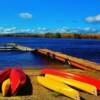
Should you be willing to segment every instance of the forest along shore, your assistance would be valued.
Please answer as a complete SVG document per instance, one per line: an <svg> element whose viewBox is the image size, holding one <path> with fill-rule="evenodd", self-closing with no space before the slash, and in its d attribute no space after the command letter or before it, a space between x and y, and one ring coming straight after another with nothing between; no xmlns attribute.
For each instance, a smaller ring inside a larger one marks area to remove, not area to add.
<svg viewBox="0 0 100 100"><path fill-rule="evenodd" d="M37 33L39 34L35 33L37 34L33 33L35 34L29 33L23 33L25 34L21 33L17 34L18 33L10 34L2 34L1 32L0 37L33 37L46 38L68 38L81 39L100 39L100 34L99 33L97 34L92 34L86 33L88 34L78 33L47 33L41 34Z"/></svg>

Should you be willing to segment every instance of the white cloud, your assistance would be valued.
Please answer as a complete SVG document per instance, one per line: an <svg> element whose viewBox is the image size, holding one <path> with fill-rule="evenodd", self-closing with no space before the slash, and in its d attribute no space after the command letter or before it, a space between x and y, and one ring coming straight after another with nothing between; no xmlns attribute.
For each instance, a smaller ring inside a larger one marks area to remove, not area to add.
<svg viewBox="0 0 100 100"><path fill-rule="evenodd" d="M54 33L58 32L61 33L99 33L100 31L100 30L92 27L86 27L80 28L82 27L70 28L66 27L62 27L57 29L56 30L55 28Z"/></svg>
<svg viewBox="0 0 100 100"><path fill-rule="evenodd" d="M99 14L95 16L90 16L85 19L85 21L89 22L90 23L100 22L100 14Z"/></svg>
<svg viewBox="0 0 100 100"><path fill-rule="evenodd" d="M92 27L86 27L82 28L76 28L76 33L96 33L100 32L100 30L97 29Z"/></svg>
<svg viewBox="0 0 100 100"><path fill-rule="evenodd" d="M5 27L0 27L0 34L4 34L15 33L36 33L36 30L34 29L24 28L26 29L22 28L24 29L18 29L15 27L11 27L3 28Z"/></svg>
<svg viewBox="0 0 100 100"><path fill-rule="evenodd" d="M55 30L54 29L55 34L56 32L63 33L69 33L70 32L70 28L69 28L65 26L62 27Z"/></svg>
<svg viewBox="0 0 100 100"><path fill-rule="evenodd" d="M16 31L19 33L30 33L31 31L31 29L21 29Z"/></svg>
<svg viewBox="0 0 100 100"><path fill-rule="evenodd" d="M23 12L19 14L20 17L24 19L32 19L32 17L33 17L31 13L27 12Z"/></svg>
<svg viewBox="0 0 100 100"><path fill-rule="evenodd" d="M38 33L42 33L40 34L50 32L50 30L48 28L44 27L39 27L35 30L37 34Z"/></svg>
<svg viewBox="0 0 100 100"><path fill-rule="evenodd" d="M63 33L100 33L100 29L98 29L91 27L87 27L81 28L82 27L73 28L63 27L56 29L58 28L54 29L49 29L45 27L39 27L34 29L33 27L33 29L27 28L23 29L25 28L21 29L17 29L16 27L10 27L6 28L0 27L0 33L6 34L9 33L36 33L36 34L40 33L41 34L50 32L53 33L58 33L56 32Z"/></svg>
<svg viewBox="0 0 100 100"><path fill-rule="evenodd" d="M0 28L0 33L15 33L16 31L16 27L5 28L1 27Z"/></svg>

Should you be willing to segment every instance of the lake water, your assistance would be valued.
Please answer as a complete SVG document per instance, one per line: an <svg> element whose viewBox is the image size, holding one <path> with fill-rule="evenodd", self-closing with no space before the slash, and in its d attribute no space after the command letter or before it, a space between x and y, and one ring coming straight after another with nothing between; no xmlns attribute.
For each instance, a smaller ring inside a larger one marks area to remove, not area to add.
<svg viewBox="0 0 100 100"><path fill-rule="evenodd" d="M82 39L63 39L51 38L53 39L49 38L29 38L13 37L0 37L0 44L7 43L12 43L12 42L22 45L34 48L46 48L56 51L60 52L74 56L81 58L90 60L95 62L100 63L100 40L96 40ZM47 60L40 56L35 54L33 54L30 52L13 51L1 51L0 54L0 68L16 66L29 67L38 67L50 64L51 63L47 61Z"/></svg>

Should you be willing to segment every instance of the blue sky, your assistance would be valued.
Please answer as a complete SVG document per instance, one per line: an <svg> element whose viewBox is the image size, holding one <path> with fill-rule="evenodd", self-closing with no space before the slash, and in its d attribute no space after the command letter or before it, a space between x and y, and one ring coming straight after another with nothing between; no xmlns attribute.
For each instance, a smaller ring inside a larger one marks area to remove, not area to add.
<svg viewBox="0 0 100 100"><path fill-rule="evenodd" d="M21 32L39 33L50 32L74 32L91 33L98 33L100 32L99 27L100 29L100 1L98 0L0 0L0 32L2 33Z"/></svg>

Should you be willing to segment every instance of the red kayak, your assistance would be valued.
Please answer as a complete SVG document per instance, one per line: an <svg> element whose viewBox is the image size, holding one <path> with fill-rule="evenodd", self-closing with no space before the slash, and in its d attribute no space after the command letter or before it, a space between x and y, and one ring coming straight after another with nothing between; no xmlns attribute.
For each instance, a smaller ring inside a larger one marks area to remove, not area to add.
<svg viewBox="0 0 100 100"><path fill-rule="evenodd" d="M82 74L71 73L73 72L69 73L71 72L66 72L54 69L44 69L40 72L42 72L42 74L51 74L60 76L68 78L70 78L83 82L96 86L97 90L100 90L100 80L98 80L94 78L88 76L80 75Z"/></svg>
<svg viewBox="0 0 100 100"><path fill-rule="evenodd" d="M25 85L26 81L26 76L24 72L23 73L22 69L18 68L13 68L11 71L10 77L11 83L11 91L13 96L17 91L18 90L20 89Z"/></svg>
<svg viewBox="0 0 100 100"><path fill-rule="evenodd" d="M5 79L9 78L10 72L11 72L11 68L6 68L5 70L0 73L0 83L2 83Z"/></svg>

